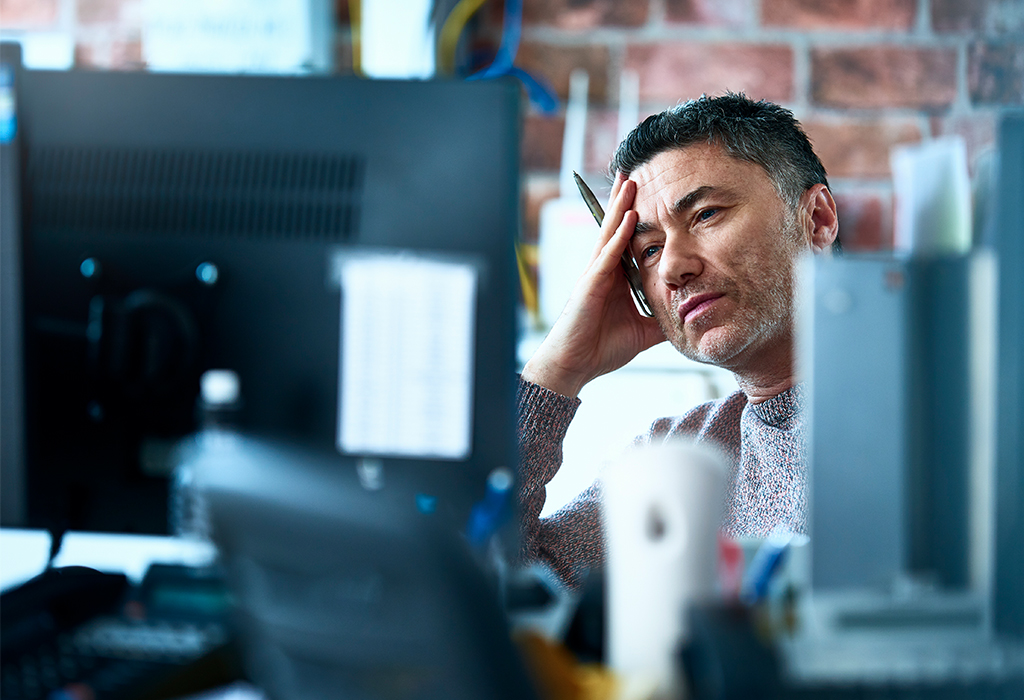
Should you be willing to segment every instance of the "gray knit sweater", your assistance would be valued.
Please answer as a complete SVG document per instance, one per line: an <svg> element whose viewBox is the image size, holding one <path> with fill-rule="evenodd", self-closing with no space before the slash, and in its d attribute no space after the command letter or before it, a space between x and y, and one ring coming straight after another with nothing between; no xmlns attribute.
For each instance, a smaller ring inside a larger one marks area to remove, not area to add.
<svg viewBox="0 0 1024 700"><path fill-rule="evenodd" d="M646 434L635 439L638 444L652 444L672 438L687 437L716 444L729 460L730 475L723 534L732 537L763 537L780 530L803 533L806 527L806 492L805 425L801 410L804 399L802 389L798 386L760 404L750 404L740 390L723 399L702 404L681 417L658 419ZM604 553L600 507L602 484L598 481L551 517L539 519L545 500L545 486L554 476L562 462L562 441L580 402L521 380L518 396L521 473L519 496L523 521L522 552L525 559L546 561L570 587L579 585L588 570L603 563Z"/></svg>

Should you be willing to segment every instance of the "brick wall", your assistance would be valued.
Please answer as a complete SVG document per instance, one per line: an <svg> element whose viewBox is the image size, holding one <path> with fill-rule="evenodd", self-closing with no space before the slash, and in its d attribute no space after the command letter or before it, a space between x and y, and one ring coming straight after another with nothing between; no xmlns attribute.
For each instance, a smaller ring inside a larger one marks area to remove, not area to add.
<svg viewBox="0 0 1024 700"><path fill-rule="evenodd" d="M804 124L829 173L840 208L842 234L848 249L876 249L891 246L892 201L888 157L890 147L955 132L966 137L972 162L978 162L992 146L999 111L1024 104L1024 0L525 0L523 37L517 63L547 81L565 99L571 70L584 67L590 75L590 110L585 168L593 178L604 172L616 142L619 79L625 69L640 76L641 117L705 92L742 91L753 97L772 99L792 108ZM6 32L59 30L73 36L77 67L132 69L141 68L141 0L0 0L0 26ZM535 241L537 214L542 200L555 195L564 119L530 112L526 119L523 149L526 200L524 240ZM488 0L468 42L476 50L493 50L502 10L501 0ZM349 72L352 66L347 0L336 0L336 71Z"/></svg>
<svg viewBox="0 0 1024 700"><path fill-rule="evenodd" d="M996 118L1001 110L1024 104L1024 3L1020 0L630 0L527 0L520 65L546 76L564 98L571 68L583 67L591 74L591 100L586 169L595 174L603 171L615 145L617 87L623 69L639 74L642 117L704 92L745 91L750 97L771 99L792 108L804 125L827 169L840 209L841 231L848 249L883 249L892 245L892 212L889 155L890 147L952 133L964 135L972 163L979 162L993 146ZM527 118L524 152L528 199L525 239L536 237L536 214L544 198L556 195L562 120L533 113Z"/></svg>

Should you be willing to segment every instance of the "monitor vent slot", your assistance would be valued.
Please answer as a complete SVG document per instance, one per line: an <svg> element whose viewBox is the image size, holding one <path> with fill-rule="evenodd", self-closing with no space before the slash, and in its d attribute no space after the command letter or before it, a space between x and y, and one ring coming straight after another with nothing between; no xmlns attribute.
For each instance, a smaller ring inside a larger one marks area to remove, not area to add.
<svg viewBox="0 0 1024 700"><path fill-rule="evenodd" d="M348 155L170 150L118 150L94 148L45 147L28 152L26 173L30 188L29 215L36 230L59 230L122 232L128 234L173 234L346 240L356 237L365 164L362 158Z"/></svg>

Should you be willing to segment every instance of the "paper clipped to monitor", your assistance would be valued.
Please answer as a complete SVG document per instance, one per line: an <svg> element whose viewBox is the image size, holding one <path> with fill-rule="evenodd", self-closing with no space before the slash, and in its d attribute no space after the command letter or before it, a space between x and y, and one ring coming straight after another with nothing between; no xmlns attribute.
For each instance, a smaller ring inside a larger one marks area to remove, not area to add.
<svg viewBox="0 0 1024 700"><path fill-rule="evenodd" d="M391 254L340 256L336 262L342 297L341 322L338 447L343 453L352 454L462 460L471 452L475 326L478 271L473 264L424 256Z"/></svg>

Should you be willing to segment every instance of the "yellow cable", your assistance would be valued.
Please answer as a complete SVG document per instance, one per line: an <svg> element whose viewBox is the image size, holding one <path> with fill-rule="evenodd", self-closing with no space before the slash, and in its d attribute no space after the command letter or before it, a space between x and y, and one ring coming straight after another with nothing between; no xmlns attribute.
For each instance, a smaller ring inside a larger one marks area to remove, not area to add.
<svg viewBox="0 0 1024 700"><path fill-rule="evenodd" d="M352 59L353 73L360 76L363 75L361 67L361 0L348 0L351 40Z"/></svg>
<svg viewBox="0 0 1024 700"><path fill-rule="evenodd" d="M481 7L485 0L461 0L458 4L454 7L443 25L438 46L438 63L441 74L450 76L454 74L455 66L455 57L460 36L467 22L477 10Z"/></svg>
<svg viewBox="0 0 1024 700"><path fill-rule="evenodd" d="M525 308L535 317L539 312L539 304L537 291L530 277L524 258L524 245L516 245L516 257L521 286L522 295Z"/></svg>

